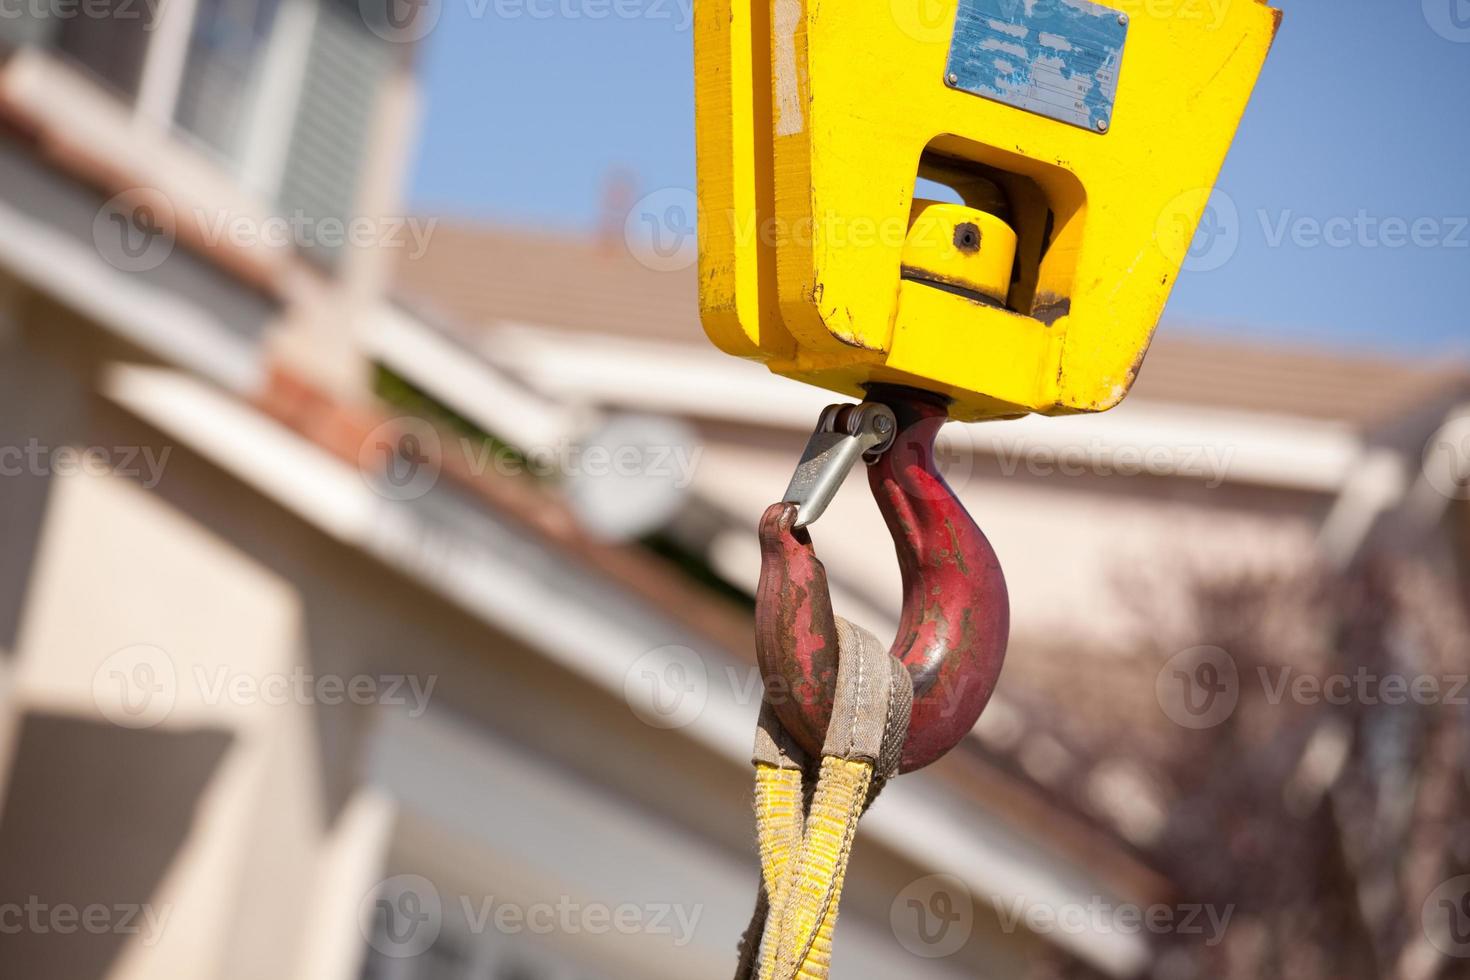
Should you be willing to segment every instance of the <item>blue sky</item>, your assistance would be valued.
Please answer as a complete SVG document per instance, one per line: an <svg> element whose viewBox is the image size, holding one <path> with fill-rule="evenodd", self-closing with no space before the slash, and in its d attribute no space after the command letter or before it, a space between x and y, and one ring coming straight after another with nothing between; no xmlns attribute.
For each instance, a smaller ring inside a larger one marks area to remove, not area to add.
<svg viewBox="0 0 1470 980"><path fill-rule="evenodd" d="M1417 356L1470 355L1470 0L1277 0L1286 20L1224 171L1210 222L1174 292L1164 321L1170 326L1313 344L1396 351ZM597 226L606 176L615 169L632 174L641 192L694 185L691 0L618 0L617 8L640 16L596 15L614 8L611 0L443 0L442 15L421 52L425 102L409 197L414 210L519 224L587 231ZM1155 0L1119 0L1122 9Z"/></svg>

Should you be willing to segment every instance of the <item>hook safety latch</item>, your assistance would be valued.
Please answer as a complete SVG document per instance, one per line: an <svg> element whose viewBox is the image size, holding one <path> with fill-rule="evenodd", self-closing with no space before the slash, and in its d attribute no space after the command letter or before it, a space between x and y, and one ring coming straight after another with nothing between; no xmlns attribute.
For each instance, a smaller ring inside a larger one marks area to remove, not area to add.
<svg viewBox="0 0 1470 980"><path fill-rule="evenodd" d="M832 609L825 568L815 555L808 526L821 514L858 458L867 458L869 484L893 540L902 578L904 600L897 636L889 652L906 666L914 683L914 704L900 770L905 773L930 764L959 743L972 729L998 681L1009 633L1009 605L1005 580L993 548L939 472L934 459L935 438L948 416L946 399L911 389L874 385L865 403L825 409L783 501L767 508L760 525L762 564L756 607L757 651L769 701L784 727L807 752L819 753L831 718L838 659L837 620Z"/></svg>
<svg viewBox="0 0 1470 980"><path fill-rule="evenodd" d="M896 418L893 410L881 404L865 403L858 405L831 405L823 411L782 500L797 505L798 514L795 526L801 528L814 522L823 514L859 457L873 461L891 445L896 431Z"/></svg>

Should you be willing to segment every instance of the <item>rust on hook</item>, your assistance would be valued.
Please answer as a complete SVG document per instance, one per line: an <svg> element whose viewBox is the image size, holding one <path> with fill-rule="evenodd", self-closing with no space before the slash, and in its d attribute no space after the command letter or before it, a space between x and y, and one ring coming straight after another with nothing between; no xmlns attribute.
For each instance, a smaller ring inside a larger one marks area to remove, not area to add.
<svg viewBox="0 0 1470 980"><path fill-rule="evenodd" d="M995 687L1003 662L1009 633L1009 603L1004 577L993 548L939 473L934 456L935 440L948 415L943 399L908 389L874 386L869 400L892 408L899 427L892 446L868 466L869 485L893 539L902 576L903 606L897 636L890 652L907 666L915 683L915 701L900 771L909 772L930 764L958 744L973 727ZM808 528L799 528L796 503L778 503L766 510L759 527L762 561L756 612L757 652L769 699L787 730L808 751L819 755L831 713L837 666L837 630L824 566L815 554Z"/></svg>

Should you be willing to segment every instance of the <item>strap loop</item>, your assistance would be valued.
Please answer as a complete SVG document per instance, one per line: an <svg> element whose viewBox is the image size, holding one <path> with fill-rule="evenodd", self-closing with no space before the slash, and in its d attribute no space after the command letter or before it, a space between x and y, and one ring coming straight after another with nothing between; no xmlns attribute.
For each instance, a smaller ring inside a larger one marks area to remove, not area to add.
<svg viewBox="0 0 1470 980"><path fill-rule="evenodd" d="M816 767L781 724L770 702L763 703L753 757L756 768L756 811L762 868L762 885L755 914L743 940L736 980L820 980L827 976L839 900L858 820L900 766L914 695L909 672L870 632L838 618L839 663L833 713L820 762Z"/></svg>

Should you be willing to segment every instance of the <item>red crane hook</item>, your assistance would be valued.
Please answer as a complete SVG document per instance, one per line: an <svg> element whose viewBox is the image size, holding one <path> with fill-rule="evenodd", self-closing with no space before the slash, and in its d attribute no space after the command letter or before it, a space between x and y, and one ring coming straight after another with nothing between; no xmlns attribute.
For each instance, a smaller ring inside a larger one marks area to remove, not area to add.
<svg viewBox="0 0 1470 980"><path fill-rule="evenodd" d="M825 432L828 446L868 430L869 484L893 539L901 571L904 601L897 637L890 652L908 667L916 688L912 716L900 771L921 769L952 749L974 726L995 687L1002 667L1009 633L1009 600L1004 577L993 548L937 470L934 454L935 440L948 415L944 398L905 388L873 386L864 405L828 409L792 486L820 465L812 451ZM813 513L802 513L804 493L788 490L787 501L769 507L758 528L763 559L756 606L757 653L768 697L783 725L808 752L819 756L831 715L838 657L837 630L825 571L805 527L821 512L840 478L840 472L823 491ZM857 449L848 446L842 473L856 457ZM890 429L893 439L886 449L873 447L885 441Z"/></svg>

